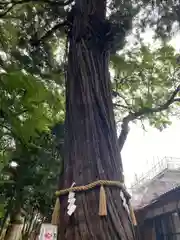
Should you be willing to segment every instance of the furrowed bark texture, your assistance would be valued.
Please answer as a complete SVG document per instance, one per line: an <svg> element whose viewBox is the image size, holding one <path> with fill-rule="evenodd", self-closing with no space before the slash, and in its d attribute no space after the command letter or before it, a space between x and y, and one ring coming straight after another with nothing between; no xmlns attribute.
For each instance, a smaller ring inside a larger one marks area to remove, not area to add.
<svg viewBox="0 0 180 240"><path fill-rule="evenodd" d="M109 63L109 50L103 51L99 44L99 40L94 38L92 28L95 26L91 23L95 21L97 25L105 25L105 0L76 0L76 13L72 22L72 29L69 40L69 51L68 62L67 85L66 118L65 147L64 176L62 188L70 187L73 182L77 185L84 185L100 179L115 180L123 180L121 161L118 146L111 96L110 79L108 67ZM76 194L76 202L77 208L74 214L70 218L67 214L67 196L61 197L60 239L77 240L130 240L134 239L133 229L127 212L124 210L120 196L120 190L116 188L106 188L108 216L104 217L98 217L99 195L99 188L85 192ZM89 38L85 37L89 34Z"/></svg>

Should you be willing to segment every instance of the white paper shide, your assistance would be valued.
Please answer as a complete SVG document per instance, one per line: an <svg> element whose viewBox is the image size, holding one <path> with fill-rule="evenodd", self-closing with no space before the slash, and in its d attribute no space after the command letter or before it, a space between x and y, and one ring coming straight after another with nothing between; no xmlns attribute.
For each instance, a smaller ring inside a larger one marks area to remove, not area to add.
<svg viewBox="0 0 180 240"><path fill-rule="evenodd" d="M77 206L75 204L76 198L75 197L75 193L73 192L69 192L68 199L68 205L67 210L68 208L67 214L70 216L73 214L76 209ZM72 187L76 184L74 182L71 187Z"/></svg>
<svg viewBox="0 0 180 240"><path fill-rule="evenodd" d="M120 196L122 200L123 204L123 206L126 210L128 213L129 215L129 209L128 205L126 201L126 199L122 190L120 192Z"/></svg>

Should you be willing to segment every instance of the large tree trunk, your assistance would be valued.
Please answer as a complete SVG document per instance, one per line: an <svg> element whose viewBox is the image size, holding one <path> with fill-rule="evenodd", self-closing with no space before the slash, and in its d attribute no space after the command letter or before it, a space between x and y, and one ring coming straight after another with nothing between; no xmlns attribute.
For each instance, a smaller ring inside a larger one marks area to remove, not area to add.
<svg viewBox="0 0 180 240"><path fill-rule="evenodd" d="M77 185L84 185L100 179L114 180L123 181L123 177L120 154L118 147L111 95L110 77L108 68L109 64L109 51L107 47L107 43L104 37L108 34L109 26L105 19L105 0L76 0L76 4L73 11L72 28L69 39L69 50L68 63L67 84L66 121L65 144L64 179L62 188L70 187L74 181ZM94 189L90 191L76 194L76 202L77 208L74 214L70 218L67 214L67 196L61 198L61 202L60 239L75 240L130 240L134 239L134 234L131 222L129 218L128 213L124 210L120 196L120 190L116 188L106 188L108 215L105 217L98 216L99 193L99 189Z"/></svg>

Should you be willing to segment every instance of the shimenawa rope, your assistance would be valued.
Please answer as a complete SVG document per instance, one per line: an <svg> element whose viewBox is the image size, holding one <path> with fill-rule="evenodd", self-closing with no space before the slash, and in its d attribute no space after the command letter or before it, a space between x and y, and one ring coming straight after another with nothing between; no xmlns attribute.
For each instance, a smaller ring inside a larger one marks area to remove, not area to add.
<svg viewBox="0 0 180 240"><path fill-rule="evenodd" d="M63 195L66 195L71 192L81 192L90 190L100 185L99 209L99 216L107 216L107 210L106 195L105 191L104 186L111 187L116 187L120 188L123 192L125 196L128 201L129 208L130 212L131 219L134 225L137 225L136 220L134 212L131 206L129 201L130 197L129 193L126 190L123 183L122 183L118 181L102 180L98 180L87 185L71 187L66 189L60 190L55 193L57 197L56 203L54 209L52 216L52 221L50 222L54 225L57 225L59 221L60 205L59 197Z"/></svg>

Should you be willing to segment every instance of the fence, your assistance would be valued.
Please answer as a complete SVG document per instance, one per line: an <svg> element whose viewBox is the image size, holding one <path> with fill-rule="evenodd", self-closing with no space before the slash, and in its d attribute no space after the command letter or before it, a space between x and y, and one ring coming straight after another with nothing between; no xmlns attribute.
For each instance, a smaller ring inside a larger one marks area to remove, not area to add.
<svg viewBox="0 0 180 240"><path fill-rule="evenodd" d="M163 172L163 171L167 169L172 170L176 170L180 169L180 158L168 157L164 157L164 158L160 160L155 164L153 166L149 171L143 174L138 178L136 180L131 186L131 189L132 191L139 188L150 181L159 174Z"/></svg>

